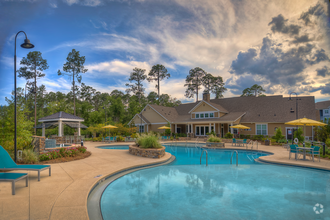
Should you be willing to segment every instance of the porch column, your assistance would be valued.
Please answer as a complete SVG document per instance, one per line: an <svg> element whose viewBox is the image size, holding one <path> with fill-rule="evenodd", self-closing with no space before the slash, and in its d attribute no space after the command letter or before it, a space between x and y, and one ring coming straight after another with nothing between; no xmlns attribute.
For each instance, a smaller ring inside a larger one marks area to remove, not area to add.
<svg viewBox="0 0 330 220"><path fill-rule="evenodd" d="M194 133L193 124L191 124L191 133L195 134Z"/></svg>
<svg viewBox="0 0 330 220"><path fill-rule="evenodd" d="M78 136L82 136L81 135L80 122L78 122Z"/></svg>
<svg viewBox="0 0 330 220"><path fill-rule="evenodd" d="M218 132L220 138L221 136L221 123L218 123L218 130L219 128Z"/></svg>
<svg viewBox="0 0 330 220"><path fill-rule="evenodd" d="M58 136L61 137L62 135L62 122L60 119L58 122Z"/></svg>
<svg viewBox="0 0 330 220"><path fill-rule="evenodd" d="M209 134L211 131L211 123L209 123Z"/></svg>
<svg viewBox="0 0 330 220"><path fill-rule="evenodd" d="M233 123L231 123L231 134L233 134L233 130L232 125L233 127Z"/></svg>
<svg viewBox="0 0 330 220"><path fill-rule="evenodd" d="M46 124L42 123L42 136L45 137L45 125Z"/></svg>
<svg viewBox="0 0 330 220"><path fill-rule="evenodd" d="M173 133L177 133L177 124L175 124L175 132Z"/></svg>
<svg viewBox="0 0 330 220"><path fill-rule="evenodd" d="M148 131L148 124L146 125L147 127L147 133Z"/></svg>

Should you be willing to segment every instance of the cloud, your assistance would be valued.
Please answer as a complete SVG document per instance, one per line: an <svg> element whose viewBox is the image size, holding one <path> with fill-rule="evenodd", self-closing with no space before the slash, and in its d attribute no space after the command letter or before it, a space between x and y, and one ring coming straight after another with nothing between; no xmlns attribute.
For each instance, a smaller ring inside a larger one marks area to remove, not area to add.
<svg viewBox="0 0 330 220"><path fill-rule="evenodd" d="M301 27L297 25L292 24L288 25L287 24L288 19L285 20L282 14L281 14L276 17L273 17L271 22L268 25L272 26L271 27L272 32L275 33L277 32L292 35L298 35Z"/></svg>
<svg viewBox="0 0 330 220"><path fill-rule="evenodd" d="M310 38L309 38L308 34L304 34L306 35L299 36L295 36L295 40L291 41L295 44L304 43L306 43L314 40Z"/></svg>
<svg viewBox="0 0 330 220"><path fill-rule="evenodd" d="M98 6L102 4L102 1L100 0L63 0L63 2L64 2L70 6L74 4L78 4L86 6L91 6L93 7Z"/></svg>
<svg viewBox="0 0 330 220"><path fill-rule="evenodd" d="M321 69L316 69L317 75L318 76L327 77L325 76L330 76L330 68L329 70L327 66L325 66Z"/></svg>
<svg viewBox="0 0 330 220"><path fill-rule="evenodd" d="M308 11L307 12L303 12L301 15L299 19L303 20L306 26L307 25L308 25L312 23L311 19L311 15L314 15L318 17L319 16L324 13L324 10L320 3L319 2L314 6L310 7Z"/></svg>
<svg viewBox="0 0 330 220"><path fill-rule="evenodd" d="M118 74L123 75L129 76L133 69L136 67L143 69L145 69L148 71L151 69L149 64L145 62L132 61L128 61L114 60L112 61L99 63L87 65L85 67L87 68L89 73L92 73L93 77L96 74L101 72L106 74L106 76L117 76Z"/></svg>

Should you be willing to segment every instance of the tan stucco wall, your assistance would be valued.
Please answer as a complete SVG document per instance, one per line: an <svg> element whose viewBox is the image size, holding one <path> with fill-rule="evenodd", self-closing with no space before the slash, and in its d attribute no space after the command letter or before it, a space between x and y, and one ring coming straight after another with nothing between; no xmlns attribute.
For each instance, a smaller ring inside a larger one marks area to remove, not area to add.
<svg viewBox="0 0 330 220"><path fill-rule="evenodd" d="M236 122L235 120L233 124L239 124L241 119L240 117L238 120L237 118Z"/></svg>
<svg viewBox="0 0 330 220"><path fill-rule="evenodd" d="M197 112L210 111L217 111L217 110L205 103L202 103L201 105L196 108L193 112Z"/></svg>
<svg viewBox="0 0 330 220"><path fill-rule="evenodd" d="M134 117L131 123L132 123L136 124L134 125L141 124L141 118L137 115L135 116ZM143 121L142 119L142 123L145 123Z"/></svg>
<svg viewBox="0 0 330 220"><path fill-rule="evenodd" d="M167 122L166 120L151 108L148 105L146 108L146 111L143 111L142 114L150 123L154 123Z"/></svg>
<svg viewBox="0 0 330 220"><path fill-rule="evenodd" d="M195 118L195 114L191 114L192 118Z"/></svg>
<svg viewBox="0 0 330 220"><path fill-rule="evenodd" d="M220 112L220 117L224 116L225 114L226 116L226 113Z"/></svg>
<svg viewBox="0 0 330 220"><path fill-rule="evenodd" d="M255 125L254 123L250 124L252 123L240 123L243 125L251 128L251 131L240 130L240 132L239 130L240 134L249 135L255 135L256 131L255 130Z"/></svg>
<svg viewBox="0 0 330 220"><path fill-rule="evenodd" d="M215 112L214 115L214 117L218 117L218 112Z"/></svg>
<svg viewBox="0 0 330 220"><path fill-rule="evenodd" d="M268 123L268 135L270 136L274 136L275 134L275 127L279 128L280 127L281 127L282 133L282 135L286 136L286 128L293 128L291 127L295 128L295 126L291 125L287 125L283 123ZM312 127L310 126L306 126L305 129L305 136L312 136ZM302 126L298 126L301 127L303 130L304 132L304 127Z"/></svg>

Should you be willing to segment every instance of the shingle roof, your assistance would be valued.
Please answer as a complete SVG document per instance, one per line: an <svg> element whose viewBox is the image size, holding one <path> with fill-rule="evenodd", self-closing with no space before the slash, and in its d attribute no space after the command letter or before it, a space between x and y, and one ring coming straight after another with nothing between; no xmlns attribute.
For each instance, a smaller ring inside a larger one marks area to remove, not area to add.
<svg viewBox="0 0 330 220"><path fill-rule="evenodd" d="M150 123L142 114L138 114L142 119L143 120L147 123L150 124Z"/></svg>
<svg viewBox="0 0 330 220"><path fill-rule="evenodd" d="M153 104L148 105L157 111L157 112L169 121L171 121L169 122L175 121L178 116L178 113L174 107L166 107Z"/></svg>
<svg viewBox="0 0 330 220"><path fill-rule="evenodd" d="M315 107L317 110L326 109L330 107L330 100L328 101L324 101L315 103Z"/></svg>
<svg viewBox="0 0 330 220"><path fill-rule="evenodd" d="M52 120L57 119L68 119L81 120L83 121L84 119L80 117L72 115L62 111L55 113L51 115L38 119L38 121Z"/></svg>

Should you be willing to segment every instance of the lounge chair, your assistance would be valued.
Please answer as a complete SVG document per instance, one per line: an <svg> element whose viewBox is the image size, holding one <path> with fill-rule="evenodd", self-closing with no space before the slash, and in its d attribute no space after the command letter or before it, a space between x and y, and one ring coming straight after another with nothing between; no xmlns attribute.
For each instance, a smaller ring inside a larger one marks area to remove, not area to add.
<svg viewBox="0 0 330 220"><path fill-rule="evenodd" d="M28 174L26 173L0 173L0 182L12 182L12 195L15 195L15 182L16 182L25 178L26 180L26 187L28 187Z"/></svg>
<svg viewBox="0 0 330 220"><path fill-rule="evenodd" d="M49 165L17 165L12 159L6 150L1 146L0 147L0 170L23 170L34 171L38 171L38 181L40 181L40 172L44 170L49 169L49 176L51 176L51 166Z"/></svg>
<svg viewBox="0 0 330 220"><path fill-rule="evenodd" d="M311 151L306 153L308 156L309 154L311 158L312 157L314 163L314 155L318 155L319 159L319 163L320 161L320 147L319 146L315 146L313 147L312 147Z"/></svg>
<svg viewBox="0 0 330 220"><path fill-rule="evenodd" d="M235 146L236 146L236 142L237 143L235 138L233 138L232 141L232 147L235 142Z"/></svg>
<svg viewBox="0 0 330 220"><path fill-rule="evenodd" d="M247 144L247 139L243 139L243 148L245 143L246 146Z"/></svg>

